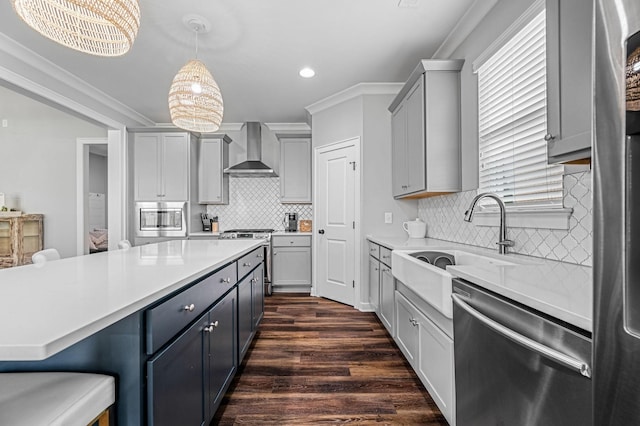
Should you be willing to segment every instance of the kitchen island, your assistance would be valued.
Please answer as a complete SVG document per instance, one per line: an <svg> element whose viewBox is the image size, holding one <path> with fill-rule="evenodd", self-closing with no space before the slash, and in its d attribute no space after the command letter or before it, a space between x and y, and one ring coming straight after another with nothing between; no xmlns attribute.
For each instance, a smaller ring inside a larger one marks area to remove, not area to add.
<svg viewBox="0 0 640 426"><path fill-rule="evenodd" d="M235 261L253 254L261 243L253 240L224 241L220 240L177 240L49 262L42 265L29 265L0 271L0 298L3 302L0 311L0 371L58 370L102 372L116 376L118 384L117 415L119 425L142 424L146 417L144 405L146 396L145 367L150 355L145 316L145 309L158 306L184 289L194 288L220 269L233 270L233 282L225 282L235 292L235 284L259 265L254 261L251 269L244 270L239 263L236 276ZM197 309L205 310L216 300L197 300L193 303L207 304Z"/></svg>

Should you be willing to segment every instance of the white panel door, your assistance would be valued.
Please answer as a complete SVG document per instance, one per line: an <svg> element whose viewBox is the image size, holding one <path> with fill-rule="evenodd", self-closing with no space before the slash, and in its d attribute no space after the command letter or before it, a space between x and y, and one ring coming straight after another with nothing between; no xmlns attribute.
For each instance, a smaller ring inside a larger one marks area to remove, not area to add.
<svg viewBox="0 0 640 426"><path fill-rule="evenodd" d="M341 148L320 152L317 158L317 191L316 214L319 253L317 255L317 291L318 295L353 306L355 299L355 202L355 147L351 145Z"/></svg>

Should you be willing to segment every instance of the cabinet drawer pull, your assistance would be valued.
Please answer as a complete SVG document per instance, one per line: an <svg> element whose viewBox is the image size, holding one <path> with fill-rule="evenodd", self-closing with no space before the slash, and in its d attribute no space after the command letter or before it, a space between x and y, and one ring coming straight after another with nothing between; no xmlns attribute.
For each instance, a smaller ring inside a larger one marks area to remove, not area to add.
<svg viewBox="0 0 640 426"><path fill-rule="evenodd" d="M409 320L409 321L413 326L417 326L418 324L417 320L412 318L412 319Z"/></svg>
<svg viewBox="0 0 640 426"><path fill-rule="evenodd" d="M219 323L219 321L216 321L209 324L209 325L204 327L203 331L210 333L214 331L214 329L218 327Z"/></svg>
<svg viewBox="0 0 640 426"><path fill-rule="evenodd" d="M195 308L195 304L191 303L193 304L187 305L185 305L183 309L184 311L193 312Z"/></svg>
<svg viewBox="0 0 640 426"><path fill-rule="evenodd" d="M229 277L225 278L221 278L220 281L222 283L229 283L231 282L231 278Z"/></svg>
<svg viewBox="0 0 640 426"><path fill-rule="evenodd" d="M250 267L251 265L251 263L245 262L244 264L243 262L243 267Z"/></svg>
<svg viewBox="0 0 640 426"><path fill-rule="evenodd" d="M263 255L261 254L257 254L257 258L263 258Z"/></svg>

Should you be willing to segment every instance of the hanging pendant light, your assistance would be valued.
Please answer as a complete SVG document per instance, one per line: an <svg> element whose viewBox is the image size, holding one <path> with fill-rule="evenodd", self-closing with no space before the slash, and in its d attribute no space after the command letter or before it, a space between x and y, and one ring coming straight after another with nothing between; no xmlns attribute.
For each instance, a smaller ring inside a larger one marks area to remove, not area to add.
<svg viewBox="0 0 640 426"><path fill-rule="evenodd" d="M133 44L140 25L140 11L138 0L12 0L13 8L25 23L46 37L72 49L99 56L119 56L125 54Z"/></svg>
<svg viewBox="0 0 640 426"><path fill-rule="evenodd" d="M179 128L191 131L205 133L218 131L223 118L223 99L217 84L203 62L197 59L198 49L198 33L206 31L206 26L199 19L191 19L187 24L196 32L196 59L191 60L178 71L170 87L168 100L172 123Z"/></svg>
<svg viewBox="0 0 640 426"><path fill-rule="evenodd" d="M626 109L630 111L640 111L640 46L627 58L626 71Z"/></svg>

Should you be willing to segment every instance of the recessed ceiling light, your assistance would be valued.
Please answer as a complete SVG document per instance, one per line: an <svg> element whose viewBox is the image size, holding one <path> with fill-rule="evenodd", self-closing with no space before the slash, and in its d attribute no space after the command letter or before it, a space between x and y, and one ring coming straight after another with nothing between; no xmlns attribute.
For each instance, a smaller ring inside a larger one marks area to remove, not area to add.
<svg viewBox="0 0 640 426"><path fill-rule="evenodd" d="M315 71L312 69L308 67L304 67L306 68L302 68L299 72L299 75L304 78L310 78L314 76L315 76Z"/></svg>

